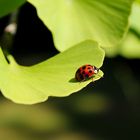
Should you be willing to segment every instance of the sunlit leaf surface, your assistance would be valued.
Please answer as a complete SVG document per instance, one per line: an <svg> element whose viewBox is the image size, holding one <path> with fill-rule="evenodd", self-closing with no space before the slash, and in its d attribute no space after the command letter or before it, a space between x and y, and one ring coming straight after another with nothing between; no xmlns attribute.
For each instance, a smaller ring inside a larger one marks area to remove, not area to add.
<svg viewBox="0 0 140 140"><path fill-rule="evenodd" d="M130 13L131 5L133 0L57 0L59 1L53 0L27 0L30 2L36 7L39 16L47 27L51 30L54 38L55 46L56 46L58 50L62 51L76 44L89 39L97 41L99 44L105 47L114 45L119 42L119 40L123 37L124 33L127 29L128 21L128 17Z"/></svg>
<svg viewBox="0 0 140 140"><path fill-rule="evenodd" d="M132 28L137 32L140 34L140 23L139 25L140 21L140 4L134 3L131 16L130 19L131 23L130 21L131 25L130 23L131 27Z"/></svg>
<svg viewBox="0 0 140 140"><path fill-rule="evenodd" d="M102 65L104 57L104 51L99 47L98 47L97 43L91 41L88 41L81 43L59 54L54 57L36 65L27 67L18 65L15 61L12 56L9 57L10 63L10 64L7 63L3 55L2 50L0 50L0 88L4 96L18 103L31 104L44 101L49 97L47 96L56 96L60 97L63 96L67 96L74 92L78 91L84 87L92 81L91 79L87 81L79 83L74 78L76 70L82 65L85 64L91 64L96 66L100 68ZM96 80L100 79L104 72L100 71L98 75L93 79Z"/></svg>

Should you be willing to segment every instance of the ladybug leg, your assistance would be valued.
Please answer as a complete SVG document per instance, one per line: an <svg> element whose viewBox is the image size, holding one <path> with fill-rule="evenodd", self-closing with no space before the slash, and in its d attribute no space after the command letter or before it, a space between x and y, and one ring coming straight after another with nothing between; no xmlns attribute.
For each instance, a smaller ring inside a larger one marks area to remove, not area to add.
<svg viewBox="0 0 140 140"><path fill-rule="evenodd" d="M84 79L79 82L83 82L87 80L88 79Z"/></svg>
<svg viewBox="0 0 140 140"><path fill-rule="evenodd" d="M79 81L79 84L85 81L87 79L82 79L84 80Z"/></svg>

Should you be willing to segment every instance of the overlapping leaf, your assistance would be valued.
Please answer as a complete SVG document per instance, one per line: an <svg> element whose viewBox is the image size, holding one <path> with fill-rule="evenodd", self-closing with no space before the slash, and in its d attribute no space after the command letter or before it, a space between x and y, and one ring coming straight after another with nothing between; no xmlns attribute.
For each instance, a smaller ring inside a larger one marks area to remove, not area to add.
<svg viewBox="0 0 140 140"><path fill-rule="evenodd" d="M40 1L38 0L27 0L30 2L36 7L39 16L46 25L52 31L54 39L55 45L60 51L66 50L68 48L82 41L90 39L93 40L97 41L100 45L105 47L114 45L119 42L119 40L123 37L124 33L127 29L128 23L128 17L130 13L132 2L134 0L57 0L59 1L53 0Z"/></svg>
<svg viewBox="0 0 140 140"><path fill-rule="evenodd" d="M140 19L139 17L140 13L140 6L139 4L135 2L133 6L132 12L130 18L130 29L123 41L117 46L109 48L104 49L106 50L107 57L108 56L114 56L118 54L123 56L127 58L140 58L140 23L139 25Z"/></svg>

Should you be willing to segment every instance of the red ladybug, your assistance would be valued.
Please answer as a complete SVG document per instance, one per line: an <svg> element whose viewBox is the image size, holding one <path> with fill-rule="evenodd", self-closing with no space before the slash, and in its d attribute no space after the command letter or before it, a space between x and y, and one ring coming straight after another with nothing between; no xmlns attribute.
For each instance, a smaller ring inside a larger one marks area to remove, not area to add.
<svg viewBox="0 0 140 140"><path fill-rule="evenodd" d="M82 66L76 71L75 78L76 80L80 82L85 81L88 79L93 78L95 74L96 74L99 72L99 68L97 68L97 67L87 64Z"/></svg>

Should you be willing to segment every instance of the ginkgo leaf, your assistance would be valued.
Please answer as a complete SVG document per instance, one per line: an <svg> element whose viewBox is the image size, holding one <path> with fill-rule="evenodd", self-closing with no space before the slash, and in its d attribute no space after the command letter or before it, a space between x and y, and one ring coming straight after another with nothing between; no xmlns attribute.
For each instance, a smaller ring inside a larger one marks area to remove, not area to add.
<svg viewBox="0 0 140 140"><path fill-rule="evenodd" d="M133 5L132 11L130 17L130 28L127 34L124 39L123 39L121 43L114 47L111 47L105 48L106 56L110 56L115 57L117 55L122 55L123 57L130 58L140 58L140 26L139 21L140 23L140 18L138 18L140 14L140 3L139 5L136 1Z"/></svg>
<svg viewBox="0 0 140 140"><path fill-rule="evenodd" d="M140 58L140 38L133 33L131 32L129 32L126 38L123 42L119 47L119 53L123 56L127 58Z"/></svg>
<svg viewBox="0 0 140 140"><path fill-rule="evenodd" d="M74 77L76 71L81 65L86 64L90 64L95 65L95 66L100 68L102 65L104 57L104 51L99 47L97 43L90 41L85 41L63 52L41 63L31 66L22 66L16 63L12 56L8 57L10 62L9 64L7 63L1 49L0 52L0 88L4 96L5 96L13 101L17 103L30 104L46 101L49 96L59 96L57 97L67 96L74 92L75 92L81 89L91 82L93 81L90 79L84 82L77 82ZM98 74L94 77L94 81L100 79L103 74L103 73L100 69L99 74Z"/></svg>
<svg viewBox="0 0 140 140"><path fill-rule="evenodd" d="M53 0L48 0L44 1L38 0L27 0L31 3L36 7L39 16L44 23L52 32L54 38L54 42L57 49L61 51L63 51L82 41L88 40L92 40L97 41L100 45L104 47L108 46L112 46L118 43L119 41L123 36L128 27L128 17L130 13L131 7L133 0L57 0L59 1Z"/></svg>
<svg viewBox="0 0 140 140"><path fill-rule="evenodd" d="M140 0L134 0L139 3L140 3Z"/></svg>
<svg viewBox="0 0 140 140"><path fill-rule="evenodd" d="M132 14L131 12L130 21L131 28L135 30L136 32L140 34L140 23L139 25L140 21L140 17L139 19L140 11L140 4L139 4L135 2L133 5Z"/></svg>

